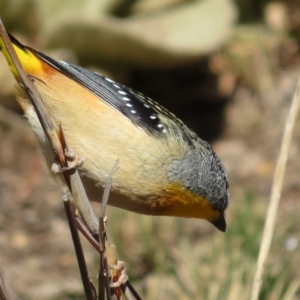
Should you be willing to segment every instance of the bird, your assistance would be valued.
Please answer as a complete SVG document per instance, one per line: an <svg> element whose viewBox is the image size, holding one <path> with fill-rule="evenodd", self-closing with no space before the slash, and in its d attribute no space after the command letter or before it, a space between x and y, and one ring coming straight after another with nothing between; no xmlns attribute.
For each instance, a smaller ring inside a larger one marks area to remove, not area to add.
<svg viewBox="0 0 300 300"><path fill-rule="evenodd" d="M199 137L171 112L150 98L122 84L79 66L52 58L28 46L23 45L12 36L8 35L24 71L31 78L55 124L61 124L68 144L72 150L84 156L86 160L78 169L90 200L100 202L107 176L118 159L120 164L118 171L114 174L108 205L145 215L178 217L204 219L211 223L223 233L226 229L225 213L229 200L229 187L227 174L223 165L210 145ZM53 164L54 155L24 86L20 80L18 73L7 52L3 38L0 38L0 49L8 62L10 69L16 80L15 95L22 109L37 138L39 145L49 167Z"/></svg>

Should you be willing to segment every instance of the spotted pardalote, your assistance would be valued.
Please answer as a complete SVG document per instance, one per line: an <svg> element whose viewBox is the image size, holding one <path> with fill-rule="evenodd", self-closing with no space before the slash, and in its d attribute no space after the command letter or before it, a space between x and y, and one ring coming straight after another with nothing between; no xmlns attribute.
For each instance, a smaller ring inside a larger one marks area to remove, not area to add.
<svg viewBox="0 0 300 300"><path fill-rule="evenodd" d="M76 152L84 156L87 160L79 169L90 200L100 201L104 184L108 175L116 160L120 161L120 168L114 175L111 193L108 204L137 213L160 216L170 216L206 219L223 232L226 228L224 213L228 203L229 193L227 175L219 159L209 144L201 139L182 122L167 110L149 98L121 84L78 66L51 58L42 53L23 45L11 36L14 48L24 70L32 79L46 107L57 124L61 124L69 146ZM0 42L1 49L8 62L17 82L16 93L17 99L37 137L43 153L49 166L53 163L54 155L49 145L36 114L7 52L2 38Z"/></svg>

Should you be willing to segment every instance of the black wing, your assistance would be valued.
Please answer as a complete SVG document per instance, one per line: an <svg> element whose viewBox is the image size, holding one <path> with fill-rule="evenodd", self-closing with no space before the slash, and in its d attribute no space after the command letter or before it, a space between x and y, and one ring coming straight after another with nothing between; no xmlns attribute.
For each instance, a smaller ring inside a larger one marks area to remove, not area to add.
<svg viewBox="0 0 300 300"><path fill-rule="evenodd" d="M104 101L110 106L120 112L135 124L141 128L151 133L155 133L162 136L168 132L176 136L179 136L185 140L190 144L193 144L192 139L193 141L196 137L195 133L190 131L178 118L156 102L140 93L101 75L78 66L51 58L31 48L26 47L41 59L63 74L84 86L93 93ZM164 122L161 117L166 118L171 122ZM175 127L171 125L175 123Z"/></svg>

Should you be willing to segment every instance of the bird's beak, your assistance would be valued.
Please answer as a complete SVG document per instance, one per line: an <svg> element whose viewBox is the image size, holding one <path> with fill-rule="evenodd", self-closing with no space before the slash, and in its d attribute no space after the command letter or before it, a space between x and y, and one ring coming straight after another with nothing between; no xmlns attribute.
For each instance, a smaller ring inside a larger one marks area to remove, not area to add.
<svg viewBox="0 0 300 300"><path fill-rule="evenodd" d="M216 228L223 232L227 231L226 230L226 223L225 219L224 214L223 212L220 212L220 214L218 218L215 220L210 222L216 227Z"/></svg>

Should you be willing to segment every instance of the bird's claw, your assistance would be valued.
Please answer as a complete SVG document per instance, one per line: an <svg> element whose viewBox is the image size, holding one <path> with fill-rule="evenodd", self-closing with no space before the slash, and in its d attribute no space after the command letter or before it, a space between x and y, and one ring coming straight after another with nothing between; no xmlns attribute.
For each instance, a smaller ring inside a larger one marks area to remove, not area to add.
<svg viewBox="0 0 300 300"><path fill-rule="evenodd" d="M118 280L114 282L110 283L110 287L113 288L117 288L124 284L128 281L128 277L126 273L126 269L125 264L123 261L118 261L116 266L110 266L110 269L114 271L119 271L117 272L121 275L118 276Z"/></svg>
<svg viewBox="0 0 300 300"><path fill-rule="evenodd" d="M65 157L67 158L68 162L68 167L61 167L60 164L56 158L51 167L52 172L56 173L61 173L67 170L71 170L75 168L80 167L85 163L86 159L87 158L82 155L78 154L72 149L67 149L69 150L65 150Z"/></svg>

